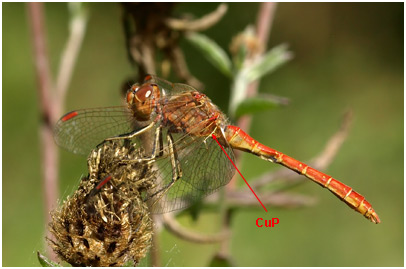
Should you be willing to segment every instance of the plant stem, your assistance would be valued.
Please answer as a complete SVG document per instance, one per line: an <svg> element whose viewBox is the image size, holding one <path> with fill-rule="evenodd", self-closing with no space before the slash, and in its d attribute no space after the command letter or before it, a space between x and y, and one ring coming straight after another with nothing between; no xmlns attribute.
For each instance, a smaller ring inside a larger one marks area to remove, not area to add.
<svg viewBox="0 0 406 269"><path fill-rule="evenodd" d="M28 3L28 10L30 22L35 61L35 66L38 85L38 91L41 113L40 134L41 146L42 150L41 159L43 175L44 209L45 223L51 222L50 211L55 208L58 196L59 198L57 177L58 171L58 156L56 147L53 141L52 123L53 111L54 111L51 98L52 84L51 74L49 64L49 59L46 46L46 36L44 24L43 3ZM56 256L48 245L47 252L51 259L55 260ZM54 238L47 228L46 236L49 238Z"/></svg>

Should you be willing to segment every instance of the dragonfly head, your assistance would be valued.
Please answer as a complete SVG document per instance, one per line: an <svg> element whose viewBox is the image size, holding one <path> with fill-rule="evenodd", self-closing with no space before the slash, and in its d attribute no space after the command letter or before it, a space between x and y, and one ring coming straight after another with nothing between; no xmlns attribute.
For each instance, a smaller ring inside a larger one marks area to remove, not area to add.
<svg viewBox="0 0 406 269"><path fill-rule="evenodd" d="M145 83L141 85L135 84L128 90L127 95L127 103L129 107L134 113L135 118L140 121L145 121L150 119L155 103L156 99L159 98L160 93L157 85L152 83Z"/></svg>

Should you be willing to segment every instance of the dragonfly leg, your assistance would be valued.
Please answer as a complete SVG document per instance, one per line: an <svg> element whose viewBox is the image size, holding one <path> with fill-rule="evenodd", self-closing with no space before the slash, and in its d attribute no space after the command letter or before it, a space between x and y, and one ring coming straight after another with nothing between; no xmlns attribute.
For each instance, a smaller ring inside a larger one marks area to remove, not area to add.
<svg viewBox="0 0 406 269"><path fill-rule="evenodd" d="M178 158L176 149L173 143L173 138L172 136L169 132L167 135L169 154L171 159L172 171L172 180L164 187L163 188L152 195L150 196L152 197L156 196L157 198L156 199L152 205L153 206L159 201L176 182L178 180L182 177L182 172L180 163Z"/></svg>
<svg viewBox="0 0 406 269"><path fill-rule="evenodd" d="M169 132L167 135L167 140L168 140L170 159L171 157L172 170L173 178L178 178L182 177L182 172L181 167L177 153L175 146L173 144L173 138L171 134Z"/></svg>
<svg viewBox="0 0 406 269"><path fill-rule="evenodd" d="M161 157L163 154L163 146L162 131L162 127L158 127L156 130L155 137L152 154L150 158L148 159L154 159L157 157ZM159 149L157 153L157 147L159 144Z"/></svg>
<svg viewBox="0 0 406 269"><path fill-rule="evenodd" d="M151 156L146 158L142 158L130 160L123 160L120 162L124 163L129 164L127 163L146 162L153 161L157 158L155 157L159 157L163 156L163 146L162 133L162 129L161 127L157 127L155 132L153 148L152 147L152 152Z"/></svg>
<svg viewBox="0 0 406 269"><path fill-rule="evenodd" d="M129 160L121 160L120 162L127 164L129 163L140 162L147 162L153 160L157 154L156 152L157 144L161 144L160 146L160 150L157 155L162 155L162 138L161 129L160 127L156 129L155 140L153 147L153 152L151 157L143 159ZM104 141L110 141L116 139L130 139L144 132L153 126L153 121L152 123L138 131L128 135L109 138ZM112 178L111 174L104 179L94 188L90 194L91 194L91 196L98 192L106 183L112 179Z"/></svg>
<svg viewBox="0 0 406 269"><path fill-rule="evenodd" d="M155 122L153 121L148 125L139 130L134 131L130 133L120 135L108 138L107 138L101 143L98 146L102 144L107 141L120 140L127 139L131 139L145 132L154 126Z"/></svg>

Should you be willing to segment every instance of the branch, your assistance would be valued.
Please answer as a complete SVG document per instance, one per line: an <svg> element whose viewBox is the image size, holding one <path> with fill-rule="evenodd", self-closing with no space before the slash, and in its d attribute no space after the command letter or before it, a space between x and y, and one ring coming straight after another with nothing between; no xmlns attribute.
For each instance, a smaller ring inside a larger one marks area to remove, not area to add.
<svg viewBox="0 0 406 269"><path fill-rule="evenodd" d="M34 51L35 67L38 83L38 91L41 113L40 137L42 150L41 159L44 180L43 181L43 190L45 199L44 206L45 223L50 223L51 219L50 212L56 207L56 203L59 196L58 187L58 178L59 160L56 146L53 139L53 124L61 113L62 106L71 76L73 67L76 60L83 37L86 26L86 17L80 4L75 3L71 5L74 16L71 23L69 40L63 53L56 84L56 94L54 95L54 86L50 70L49 57L46 45L46 35L44 19L44 7L42 3L28 3L27 5L32 36L32 40ZM56 260L56 254L48 247L47 251L52 259ZM46 237L53 239L53 236L48 229Z"/></svg>
<svg viewBox="0 0 406 269"><path fill-rule="evenodd" d="M294 208L311 206L315 204L316 200L315 198L303 195L297 194L291 194L275 192L265 192L260 194L261 200L265 205L275 207L290 208ZM258 208L259 204L257 199L253 196L251 191L247 191L232 191L227 193L226 202L229 207L235 207L239 208L244 207L249 207Z"/></svg>
<svg viewBox="0 0 406 269"><path fill-rule="evenodd" d="M202 243L206 244L211 243L217 243L222 241L225 239L230 237L230 232L221 232L217 234L208 235L196 233L187 229L183 227L177 222L172 213L168 213L163 215L164 224L167 229L172 233L182 239L185 240L196 243Z"/></svg>
<svg viewBox="0 0 406 269"><path fill-rule="evenodd" d="M52 81L49 63L49 58L46 43L46 36L43 15L43 3L28 3L28 8L32 38L33 47L34 51L34 61L36 73L38 84L37 90L38 90L40 105L42 119L46 122L49 121L49 118L53 111L52 107L51 94L53 86L52 85Z"/></svg>
<svg viewBox="0 0 406 269"><path fill-rule="evenodd" d="M71 79L74 66L78 57L86 29L87 23L87 12L79 5L85 5L82 3L68 3L71 13L72 18L70 22L69 32L69 36L64 50L62 54L60 64L58 70L59 70L56 81L56 110L60 110L62 109L69 83ZM57 117L59 116L61 111L57 111L56 116ZM56 117L52 122L56 122L57 118Z"/></svg>
<svg viewBox="0 0 406 269"><path fill-rule="evenodd" d="M44 208L45 223L51 223L50 211L55 208L58 195L58 184L57 180L58 168L58 157L56 147L53 141L53 137L51 119L54 114L53 104L51 96L52 88L52 81L49 63L49 59L46 44L46 33L45 33L43 3L28 3L28 9L34 53L35 63L35 68L38 84L37 90L38 90L41 114L40 136L42 152L41 157L43 178ZM55 254L47 245L47 252L52 260L57 259ZM49 238L54 238L48 229L45 235Z"/></svg>
<svg viewBox="0 0 406 269"><path fill-rule="evenodd" d="M167 26L173 30L182 31L202 31L208 29L214 25L224 16L227 11L228 7L226 4L220 4L216 10L206 15L199 19L194 20L169 18L166 20Z"/></svg>
<svg viewBox="0 0 406 269"><path fill-rule="evenodd" d="M293 208L311 206L315 204L315 198L299 194L289 193L283 193L279 191L268 191L258 192L261 198L261 201L266 205L273 207ZM249 189L245 188L233 190L227 192L225 198L224 203L229 209L234 208L248 207L257 208L259 207L258 201ZM219 202L219 193L214 193L204 199L205 205L213 205L218 206Z"/></svg>

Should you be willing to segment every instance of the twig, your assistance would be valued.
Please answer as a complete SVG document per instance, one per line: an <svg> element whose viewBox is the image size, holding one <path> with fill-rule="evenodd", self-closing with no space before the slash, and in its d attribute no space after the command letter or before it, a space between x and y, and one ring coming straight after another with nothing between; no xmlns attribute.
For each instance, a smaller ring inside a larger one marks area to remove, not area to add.
<svg viewBox="0 0 406 269"><path fill-rule="evenodd" d="M171 213L163 215L164 224L167 229L172 233L182 239L185 240L196 243L203 243L203 244L220 242L229 237L231 233L227 232L221 232L217 234L208 235L204 234L200 234L186 229L179 224L176 220Z"/></svg>
<svg viewBox="0 0 406 269"><path fill-rule="evenodd" d="M311 197L299 194L289 193L283 193L279 190L277 191L259 191L257 192L260 197L262 202L267 206L277 207L292 208L302 207L314 205L315 199ZM240 189L232 190L227 192L223 203L230 209L244 207L261 208L258 203L258 201L249 189L245 188L238 188ZM219 200L219 194L215 193L207 197L204 201L205 205L214 205L218 206Z"/></svg>
<svg viewBox="0 0 406 269"><path fill-rule="evenodd" d="M43 3L28 3L28 10L32 36L32 40L34 48L35 66L38 83L38 90L41 112L40 138L42 151L41 158L42 167L44 179L43 182L43 190L45 199L44 204L44 209L45 223L49 223L51 219L49 212L55 208L58 195L58 184L57 180L58 168L58 157L56 147L53 142L51 120L53 114L53 110L51 98L52 84L51 74L49 64L49 59L46 46L46 37L43 16ZM56 260L56 256L48 245L47 252L52 260ZM47 238L54 238L48 230L47 229Z"/></svg>
<svg viewBox="0 0 406 269"><path fill-rule="evenodd" d="M156 215L151 215L154 224L153 227L152 242L152 246L150 250L150 258L151 266L154 267L161 267L160 246L158 229L157 225L158 227L162 222L161 217Z"/></svg>
<svg viewBox="0 0 406 269"><path fill-rule="evenodd" d="M38 89L41 113L42 118L45 122L49 121L49 117L53 111L51 99L52 83L51 74L49 64L49 59L46 44L46 36L43 18L43 3L28 3L28 8L32 38L34 52L35 62L34 61L35 66L38 85L37 89Z"/></svg>
<svg viewBox="0 0 406 269"><path fill-rule="evenodd" d="M265 45L261 48L265 48L265 46L269 38L270 32L272 28L275 10L276 8L276 3L268 2L266 3L262 3L259 12L257 19L256 26L256 34L259 42Z"/></svg>
<svg viewBox="0 0 406 269"><path fill-rule="evenodd" d="M226 238L222 241L220 243L220 248L216 254L216 256L226 260L232 260L231 255L231 242L230 238ZM231 234L231 223L233 210L232 212L231 208L227 208L227 210L224 210L223 215L222 226L222 230Z"/></svg>
<svg viewBox="0 0 406 269"><path fill-rule="evenodd" d="M152 46L147 43L142 43L140 47L141 47L141 53L142 57L143 69L145 69L147 75L148 74L154 74L156 73L156 69L154 59L154 51L152 47Z"/></svg>
<svg viewBox="0 0 406 269"><path fill-rule="evenodd" d="M86 26L86 16L76 14L71 22L69 40L63 52L55 89L55 92L49 65L49 58L46 46L46 38L44 20L44 12L42 3L28 3L28 9L34 49L35 67L37 76L39 97L41 112L41 117L40 136L42 148L41 160L44 179L43 184L43 188L45 200L44 210L45 222L50 224L51 218L50 213L55 207L59 196L58 187L58 179L59 159L56 146L53 139L53 125L61 113L61 111L72 72L83 38ZM55 254L47 245L47 252L52 260L57 259ZM53 235L47 230L46 238L53 239ZM82 11L76 6L75 12ZM71 4L73 8L78 4Z"/></svg>
<svg viewBox="0 0 406 269"><path fill-rule="evenodd" d="M315 198L303 195L297 194L291 194L275 192L264 192L260 193L261 201L267 206L289 208L296 208L301 207L310 206L315 204L316 200ZM251 207L258 208L258 201L252 194L252 192L243 190L245 191L233 191L227 193L226 202L229 207L239 207L237 208L246 207Z"/></svg>
<svg viewBox="0 0 406 269"><path fill-rule="evenodd" d="M220 4L216 10L198 19L194 20L182 19L168 18L166 21L167 25L173 30L184 31L202 31L207 29L211 27L217 23L224 15L227 11L228 7L226 4Z"/></svg>
<svg viewBox="0 0 406 269"><path fill-rule="evenodd" d="M344 142L347 138L352 122L353 116L353 112L350 108L350 110L346 111L343 117L341 125L339 130L330 138L325 147L322 153L311 161L317 168L323 169L330 165L333 160Z"/></svg>
<svg viewBox="0 0 406 269"><path fill-rule="evenodd" d="M58 71L59 70L56 81L56 94L55 98L56 103L55 107L56 112L54 117L58 117L61 113L57 111L62 109L68 87L70 81L72 76L73 68L77 59L84 36L86 30L87 20L87 16L80 14L76 14L84 11L78 11L80 3L68 3L68 4L72 10L72 19L70 23L70 33L64 50L62 54L60 63ZM55 122L56 118L52 121Z"/></svg>

